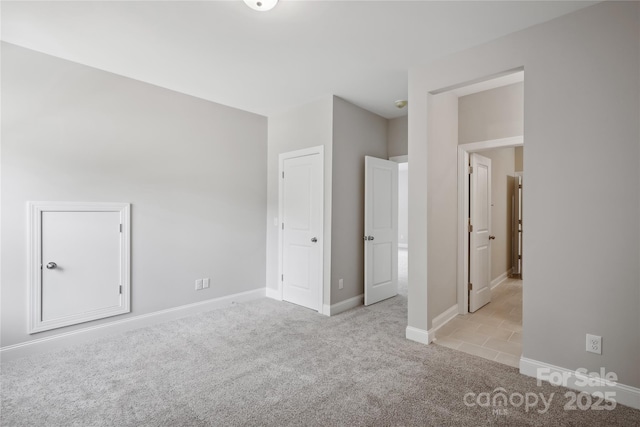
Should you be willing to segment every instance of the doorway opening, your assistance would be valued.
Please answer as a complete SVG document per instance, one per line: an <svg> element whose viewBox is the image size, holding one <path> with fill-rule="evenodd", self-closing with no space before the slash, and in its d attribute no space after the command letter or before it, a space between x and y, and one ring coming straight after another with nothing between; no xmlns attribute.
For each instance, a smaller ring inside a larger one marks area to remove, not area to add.
<svg viewBox="0 0 640 427"><path fill-rule="evenodd" d="M518 368L522 351L522 226L522 186L524 139L523 135L524 71L519 71L508 76L453 90L458 97L458 205L457 302L458 314L436 331L436 343Z"/></svg>

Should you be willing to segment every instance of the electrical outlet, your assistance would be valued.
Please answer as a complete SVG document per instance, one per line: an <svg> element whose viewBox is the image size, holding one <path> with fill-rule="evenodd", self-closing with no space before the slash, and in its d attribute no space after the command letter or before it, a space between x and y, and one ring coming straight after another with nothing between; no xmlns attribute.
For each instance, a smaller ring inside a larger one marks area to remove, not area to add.
<svg viewBox="0 0 640 427"><path fill-rule="evenodd" d="M202 290L203 288L203 280L201 279L197 279L195 282L195 290Z"/></svg>
<svg viewBox="0 0 640 427"><path fill-rule="evenodd" d="M205 278L204 280L203 278L203 289L206 289L210 287L210 280L209 278Z"/></svg>
<svg viewBox="0 0 640 427"><path fill-rule="evenodd" d="M339 279L339 281L338 285L339 289L343 289L344 285L344 283L343 279Z"/></svg>
<svg viewBox="0 0 640 427"><path fill-rule="evenodd" d="M602 354L602 338L603 337L594 335L588 334L586 336L586 350L587 352L591 352L597 354Z"/></svg>

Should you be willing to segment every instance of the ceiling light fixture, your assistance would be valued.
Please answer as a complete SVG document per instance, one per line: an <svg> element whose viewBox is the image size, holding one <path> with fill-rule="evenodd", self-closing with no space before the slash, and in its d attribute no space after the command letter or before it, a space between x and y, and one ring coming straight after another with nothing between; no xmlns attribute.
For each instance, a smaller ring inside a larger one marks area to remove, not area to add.
<svg viewBox="0 0 640 427"><path fill-rule="evenodd" d="M407 100L399 100L395 101L395 106L399 109L401 109L407 106L408 102Z"/></svg>
<svg viewBox="0 0 640 427"><path fill-rule="evenodd" d="M244 0L245 3L251 8L258 11L266 11L270 10L274 8L278 1L279 0Z"/></svg>

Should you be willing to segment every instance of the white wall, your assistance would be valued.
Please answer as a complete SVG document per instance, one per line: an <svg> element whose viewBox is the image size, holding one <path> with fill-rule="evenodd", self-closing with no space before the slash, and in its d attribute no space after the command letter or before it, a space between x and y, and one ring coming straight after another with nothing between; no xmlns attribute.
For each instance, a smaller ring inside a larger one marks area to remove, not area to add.
<svg viewBox="0 0 640 427"><path fill-rule="evenodd" d="M266 178L267 182L267 256L266 283L267 289L274 291L278 289L278 224L273 221L278 218L278 186L279 154L306 148L318 146L324 146L324 185L325 194L324 201L325 205L324 210L324 303L328 304L330 299L329 286L331 274L331 215L332 195L333 97L327 96L315 101L268 118L268 162Z"/></svg>
<svg viewBox="0 0 640 427"><path fill-rule="evenodd" d="M427 331L436 312L425 301L426 290L438 285L413 268L413 254L423 256L434 235L425 207L435 196L422 190L434 175L428 154L443 144L433 137L429 129L435 114L431 92L524 66L526 172L524 262L523 357L573 370L583 367L592 372L602 368L617 373L620 383L640 387L640 375L636 355L640 353L640 227L640 175L638 165L640 158L640 2L604 2L412 70L409 74L409 153L412 164L410 172L410 243L409 326ZM603 336L603 355L585 352L585 333Z"/></svg>
<svg viewBox="0 0 640 427"><path fill-rule="evenodd" d="M2 347L77 329L227 295L264 287L265 261L266 144L267 118L202 100L8 44L2 43ZM28 200L49 201L86 201L127 202L132 203L132 310L130 314L31 335L27 335L27 204ZM194 280L211 277L211 288L195 292Z"/></svg>
<svg viewBox="0 0 640 427"><path fill-rule="evenodd" d="M388 120L387 136L388 142L388 157L403 156L408 154L408 116L404 116Z"/></svg>
<svg viewBox="0 0 640 427"><path fill-rule="evenodd" d="M332 215L331 290L331 305L364 293L364 246L362 238L364 234L364 156L370 156L387 159L387 119L354 105L338 97L334 97L333 112L333 172ZM343 289L338 289L338 282L341 278L345 280Z"/></svg>

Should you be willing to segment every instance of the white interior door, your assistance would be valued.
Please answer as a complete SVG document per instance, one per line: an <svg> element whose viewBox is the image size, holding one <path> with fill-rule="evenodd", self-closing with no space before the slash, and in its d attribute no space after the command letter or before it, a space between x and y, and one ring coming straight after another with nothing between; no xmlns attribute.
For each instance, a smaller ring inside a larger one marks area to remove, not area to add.
<svg viewBox="0 0 640 427"><path fill-rule="evenodd" d="M491 160L476 153L470 153L470 160L472 171L470 175L470 223L471 227L469 243L469 274L470 278L469 293L469 311L474 312L491 301L490 277L491 249L490 245L491 223Z"/></svg>
<svg viewBox="0 0 640 427"><path fill-rule="evenodd" d="M365 305L369 305L394 296L398 293L397 273L398 263L397 253L398 243L398 164L394 162L367 156L365 160L365 231L364 235L365 265Z"/></svg>
<svg viewBox="0 0 640 427"><path fill-rule="evenodd" d="M30 315L29 332L33 333L130 312L130 206L126 203L40 202L29 202L29 249Z"/></svg>
<svg viewBox="0 0 640 427"><path fill-rule="evenodd" d="M282 208L282 299L314 310L321 311L321 299L323 258L322 247L322 219L323 205L322 162L321 154L318 153L297 157L283 159L281 204Z"/></svg>
<svg viewBox="0 0 640 427"><path fill-rule="evenodd" d="M46 322L120 306L121 289L120 274L120 214L116 212L42 212L42 321Z"/></svg>

